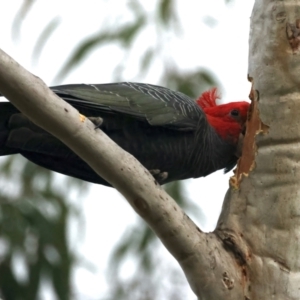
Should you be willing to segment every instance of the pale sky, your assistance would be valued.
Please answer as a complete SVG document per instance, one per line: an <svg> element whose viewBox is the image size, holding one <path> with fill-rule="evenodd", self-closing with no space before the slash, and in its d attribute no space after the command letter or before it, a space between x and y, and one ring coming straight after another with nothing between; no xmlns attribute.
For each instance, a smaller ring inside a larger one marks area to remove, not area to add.
<svg viewBox="0 0 300 300"><path fill-rule="evenodd" d="M177 38L171 38L168 49L183 69L193 69L199 67L204 67L216 75L220 83L220 89L225 102L236 100L247 100L251 85L247 81L249 28L251 12L255 0L237 0L226 6L223 0L208 1L200 0L188 0L178 2L178 9L184 28L184 34ZM44 80L47 84L51 85L56 74L80 38L97 31L99 27L99 20L110 23L108 16L112 15L117 7L124 20L130 19L126 6L127 1L83 1L65 0L37 1L33 9L23 24L19 41L15 42L11 41L11 26L17 10L22 0L0 1L1 16L0 21L0 47L26 68ZM106 282L104 276L106 265L111 249L127 226L134 223L137 217L129 205L114 189L91 184L90 194L84 199L83 208L85 219L85 231L84 236L76 246L79 252L97 267L97 271L93 273L80 266L76 271L75 282L80 295L84 295L81 299L99 299L106 290ZM189 180L186 185L188 197L202 209L205 214L205 220L200 221L192 217L201 228L208 231L214 229L228 185L228 180L232 173L225 175L220 171L205 178L194 180ZM62 83L102 83L111 81L111 72L115 66L115 62L122 58L122 53L118 46L112 46L95 51L77 68ZM60 25L46 45L37 65L32 64L32 52L37 39L44 28L57 15L61 21ZM158 62L146 79L148 83L157 83L158 76L155 71L160 69ZM202 21L208 18L213 18L216 22L211 28ZM143 36L144 40L151 38L151 28L149 34ZM132 76L132 70L127 70L129 81ZM72 228L72 236L76 235L76 228ZM196 299L192 293L189 299ZM149 9L153 7L148 1ZM78 238L72 242L77 243Z"/></svg>

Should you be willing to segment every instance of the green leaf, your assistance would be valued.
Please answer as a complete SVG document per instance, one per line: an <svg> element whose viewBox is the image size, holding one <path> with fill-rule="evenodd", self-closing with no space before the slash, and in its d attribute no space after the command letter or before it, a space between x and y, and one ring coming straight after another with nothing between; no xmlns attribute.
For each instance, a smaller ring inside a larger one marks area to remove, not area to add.
<svg viewBox="0 0 300 300"><path fill-rule="evenodd" d="M121 43L124 48L130 46L133 40L137 34L142 28L145 23L145 20L142 16L133 23L111 32L107 31L103 33L102 32L95 36L89 37L85 41L81 42L77 48L57 75L54 81L60 81L64 78L80 63L86 58L88 54L96 48L113 42L117 42Z"/></svg>
<svg viewBox="0 0 300 300"><path fill-rule="evenodd" d="M12 35L13 39L18 39L20 35L20 29L22 25L23 22L29 13L33 6L36 0L24 0L21 6L14 19L12 26Z"/></svg>
<svg viewBox="0 0 300 300"><path fill-rule="evenodd" d="M159 13L159 17L164 25L168 25L169 24L171 19L174 12L173 7L173 1L171 0L161 0L158 6Z"/></svg>
<svg viewBox="0 0 300 300"><path fill-rule="evenodd" d="M44 47L45 47L46 43L50 38L51 36L58 27L61 21L62 20L58 17L54 17L43 30L37 40L34 48L32 54L32 61L35 63L37 63L40 56Z"/></svg>

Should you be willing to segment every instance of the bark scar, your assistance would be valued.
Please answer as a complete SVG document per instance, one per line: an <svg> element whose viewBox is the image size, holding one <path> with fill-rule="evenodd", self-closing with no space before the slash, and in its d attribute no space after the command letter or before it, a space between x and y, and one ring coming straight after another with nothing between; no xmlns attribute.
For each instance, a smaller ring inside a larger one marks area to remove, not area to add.
<svg viewBox="0 0 300 300"><path fill-rule="evenodd" d="M223 233L225 234L221 238L226 249L230 250L233 254L236 259L238 264L241 266L245 265L246 263L246 256L245 254L239 245L239 244L234 235L229 233Z"/></svg>
<svg viewBox="0 0 300 300"><path fill-rule="evenodd" d="M234 280L232 279L230 279L229 275L226 271L225 273L224 271L222 280L225 287L230 290L233 289L234 285Z"/></svg>
<svg viewBox="0 0 300 300"><path fill-rule="evenodd" d="M292 23L287 23L286 26L286 33L288 41L291 47L294 54L300 51L300 19L297 19L294 24Z"/></svg>
<svg viewBox="0 0 300 300"><path fill-rule="evenodd" d="M246 124L246 131L244 139L242 151L242 155L238 161L234 176L230 177L230 184L233 189L238 189L243 177L247 177L251 171L255 168L255 160L257 147L256 144L256 136L260 134L267 134L270 127L263 123L260 118L258 106L259 98L259 92L252 89L250 93L251 104L250 109L248 113L248 118Z"/></svg>
<svg viewBox="0 0 300 300"><path fill-rule="evenodd" d="M233 230L221 228L216 228L215 233L220 240L221 240L226 251L230 252L233 256L236 262L241 273L241 279L242 279L241 283L246 295L248 294L247 290L249 290L250 286L250 279L247 270L248 264L251 259L251 253L248 247L243 238L243 234L239 234ZM223 274L223 284L229 289L234 288L234 282L230 282L230 276L225 271Z"/></svg>
<svg viewBox="0 0 300 300"><path fill-rule="evenodd" d="M79 116L80 122L84 123L83 122L85 121L86 117L84 115L80 114Z"/></svg>

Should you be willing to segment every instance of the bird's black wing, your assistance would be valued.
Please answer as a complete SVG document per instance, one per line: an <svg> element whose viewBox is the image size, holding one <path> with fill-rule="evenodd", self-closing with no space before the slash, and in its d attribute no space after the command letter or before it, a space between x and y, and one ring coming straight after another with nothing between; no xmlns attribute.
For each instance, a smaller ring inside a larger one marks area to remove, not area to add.
<svg viewBox="0 0 300 300"><path fill-rule="evenodd" d="M149 170L163 174L167 174L167 178L158 176L157 180L162 184L167 182L194 177L204 176L216 170L227 166L227 148L207 121L205 114L195 101L182 93L172 91L166 88L153 85L122 82L124 83L84 85L68 85L52 87L53 92L67 101L88 117L99 117L103 119L102 130L122 148L133 155ZM21 113L9 103L0 103L0 156L19 153L33 162L46 168L91 182L109 185L104 179L100 177L83 161L60 141L28 120L26 116ZM213 158L215 151L219 151L226 159L217 164Z"/></svg>
<svg viewBox="0 0 300 300"><path fill-rule="evenodd" d="M137 83L121 82L122 83L102 84L77 84L57 86L51 88L56 94L70 103L70 104L80 108L91 109L94 115L98 112L114 113L118 113L148 122L151 126L163 126L178 130L188 131L195 130L198 124L206 121L205 115L201 108L197 105L195 101L182 93L173 91L167 88L148 84Z"/></svg>

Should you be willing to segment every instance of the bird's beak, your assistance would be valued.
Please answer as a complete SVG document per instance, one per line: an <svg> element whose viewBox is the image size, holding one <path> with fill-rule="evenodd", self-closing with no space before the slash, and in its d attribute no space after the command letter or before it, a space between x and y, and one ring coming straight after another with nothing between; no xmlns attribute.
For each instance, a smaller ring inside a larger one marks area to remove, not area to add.
<svg viewBox="0 0 300 300"><path fill-rule="evenodd" d="M246 125L245 123L242 127L242 131L240 132L244 135L242 136L245 136L246 130Z"/></svg>

